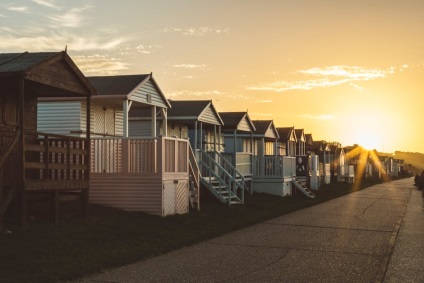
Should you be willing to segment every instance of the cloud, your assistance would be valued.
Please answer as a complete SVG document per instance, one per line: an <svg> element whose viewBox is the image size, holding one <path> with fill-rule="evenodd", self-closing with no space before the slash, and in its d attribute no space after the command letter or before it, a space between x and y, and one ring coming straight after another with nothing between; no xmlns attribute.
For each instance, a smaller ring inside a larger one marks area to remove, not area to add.
<svg viewBox="0 0 424 283"><path fill-rule="evenodd" d="M176 65L172 65L172 67L177 68L195 69L202 69L206 67L206 65L202 64L203 65L187 64L178 64Z"/></svg>
<svg viewBox="0 0 424 283"><path fill-rule="evenodd" d="M62 14L52 15L46 16L51 22L54 27L61 26L71 28L76 28L82 26L83 23L86 18L86 17L82 15L82 12L92 7L90 6L86 5L81 7L72 8L68 11Z"/></svg>
<svg viewBox="0 0 424 283"><path fill-rule="evenodd" d="M250 100L253 98L250 96L248 96L240 94L234 94L218 90L206 90L196 91L184 90L182 91L168 92L166 93L167 97L168 97L172 99L178 98L182 99L199 98L199 97L203 99L219 99L221 98L237 100Z"/></svg>
<svg viewBox="0 0 424 283"><path fill-rule="evenodd" d="M325 120L334 119L334 116L326 114L318 115L317 115L306 114L302 115L302 117L310 119L314 119Z"/></svg>
<svg viewBox="0 0 424 283"><path fill-rule="evenodd" d="M255 103L270 103L274 101L269 99L267 100L256 100Z"/></svg>
<svg viewBox="0 0 424 283"><path fill-rule="evenodd" d="M67 44L69 50L76 51L99 50L110 50L116 48L126 40L122 38L118 38L110 40L99 37L89 37L89 38L78 36L74 34L63 33L63 34L28 36L24 35L16 36L15 34L11 35L6 35L0 34L0 49L7 50L19 50L30 47L33 52L37 51L54 50L63 50Z"/></svg>
<svg viewBox="0 0 424 283"><path fill-rule="evenodd" d="M219 28L201 27L197 28L191 27L186 28L182 28L170 27L171 28L166 28L161 31L164 32L173 32L180 33L187 36L204 36L207 34L228 34L230 29L226 28L225 29Z"/></svg>
<svg viewBox="0 0 424 283"><path fill-rule="evenodd" d="M129 64L121 61L115 58L111 58L107 55L102 55L97 54L89 56L74 56L72 57L75 62L84 74L88 76L93 75L114 75L120 73L124 70L126 70L129 68Z"/></svg>
<svg viewBox="0 0 424 283"><path fill-rule="evenodd" d="M271 113L263 113L257 112L253 112L248 114L250 115L248 116L255 117L272 117L275 115Z"/></svg>
<svg viewBox="0 0 424 283"><path fill-rule="evenodd" d="M29 8L26 6L10 6L6 8L11 11L26 13L29 13Z"/></svg>
<svg viewBox="0 0 424 283"><path fill-rule="evenodd" d="M60 10L60 5L59 7L56 3L55 5L55 1L49 0L32 0L32 2L33 2L40 5L55 9Z"/></svg>
<svg viewBox="0 0 424 283"><path fill-rule="evenodd" d="M151 54L156 49L162 47L159 45L138 45L136 48L137 52L144 54Z"/></svg>
<svg viewBox="0 0 424 283"><path fill-rule="evenodd" d="M377 79L384 78L389 74L393 73L396 69L391 68L387 70L377 69L368 69L356 66L328 66L330 67L318 68L313 68L305 70L300 70L295 73L313 78L307 78L303 80L287 81L285 80L272 82L249 86L245 89L252 90L282 92L292 90L309 90L317 88L337 86L343 84Z"/></svg>

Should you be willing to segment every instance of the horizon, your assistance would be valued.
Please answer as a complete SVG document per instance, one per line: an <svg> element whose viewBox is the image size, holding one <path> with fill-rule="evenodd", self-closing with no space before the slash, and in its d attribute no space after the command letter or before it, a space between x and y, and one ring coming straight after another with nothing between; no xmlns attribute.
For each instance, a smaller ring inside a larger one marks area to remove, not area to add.
<svg viewBox="0 0 424 283"><path fill-rule="evenodd" d="M340 142L344 147L356 144L385 153L406 152L424 152L423 133L417 130L417 122L422 118L424 62L424 22L421 18L424 10L424 1L412 0L343 1L331 0L317 2L312 0L286 1L267 0L260 2L249 0L219 1L171 0L145 1L124 1L117 5L115 1L18 0L2 2L0 13L0 53L61 51L66 50L85 76L141 74L152 73L167 98L177 100L212 100L218 112L247 111L252 120L273 120L277 127L293 127L312 134L313 139Z"/></svg>

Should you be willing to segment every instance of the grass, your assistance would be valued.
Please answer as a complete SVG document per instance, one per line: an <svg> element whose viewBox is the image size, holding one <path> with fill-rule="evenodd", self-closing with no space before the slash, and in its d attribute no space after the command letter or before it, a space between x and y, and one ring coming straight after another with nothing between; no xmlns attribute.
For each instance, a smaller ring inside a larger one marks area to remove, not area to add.
<svg viewBox="0 0 424 283"><path fill-rule="evenodd" d="M47 221L42 209L36 205L30 209L31 221L27 226L21 227L9 222L0 237L0 282L53 282L71 280L110 268L132 263L168 252L189 245L300 209L312 206L352 192L354 186L344 183L332 183L319 189L315 199L309 199L299 194L291 197L280 197L264 194L255 194L246 196L244 205L235 205L231 207L221 204L204 191L202 196L201 211L192 211L188 214L162 218L141 213L133 213L94 205L90 206L90 217L84 221L75 216L77 202L61 201L61 215L63 216L59 225L54 225ZM376 183L368 182L362 184L360 190Z"/></svg>

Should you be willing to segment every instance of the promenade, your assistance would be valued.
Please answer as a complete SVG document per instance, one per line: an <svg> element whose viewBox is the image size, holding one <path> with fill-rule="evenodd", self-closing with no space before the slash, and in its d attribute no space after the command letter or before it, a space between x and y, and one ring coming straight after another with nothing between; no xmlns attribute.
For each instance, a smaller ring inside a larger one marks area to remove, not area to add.
<svg viewBox="0 0 424 283"><path fill-rule="evenodd" d="M94 282L424 282L424 215L422 194L413 185L413 179L404 179L396 181L383 183L318 205L276 218L262 223L160 256L137 263L100 273L74 282Z"/></svg>

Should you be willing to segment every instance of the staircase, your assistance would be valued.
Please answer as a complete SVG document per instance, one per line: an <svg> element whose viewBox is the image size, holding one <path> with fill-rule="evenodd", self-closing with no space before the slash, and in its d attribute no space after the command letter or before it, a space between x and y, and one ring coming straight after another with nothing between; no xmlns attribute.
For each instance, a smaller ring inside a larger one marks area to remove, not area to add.
<svg viewBox="0 0 424 283"><path fill-rule="evenodd" d="M206 188L210 190L212 194L216 197L223 203L227 203L228 205L239 204L244 204L244 191L246 188L244 177L236 168L217 151L207 152L203 150L198 150L198 163L202 173L201 182Z"/></svg>
<svg viewBox="0 0 424 283"><path fill-rule="evenodd" d="M315 196L309 188L307 188L306 184L298 179L299 178L293 177L292 181L295 186L306 196L309 198L315 198Z"/></svg>
<svg viewBox="0 0 424 283"><path fill-rule="evenodd" d="M189 199L190 207L193 209L200 210L200 203L199 199L200 187L200 170L197 163L196 158L192 149L190 145L189 146Z"/></svg>
<svg viewBox="0 0 424 283"><path fill-rule="evenodd" d="M4 181L4 165L8 157L18 142L21 131L20 128L16 130L15 135L5 151L2 150L3 154L0 157L0 232L3 228L3 223L4 215L16 194L17 189L16 182L9 181L9 182Z"/></svg>

